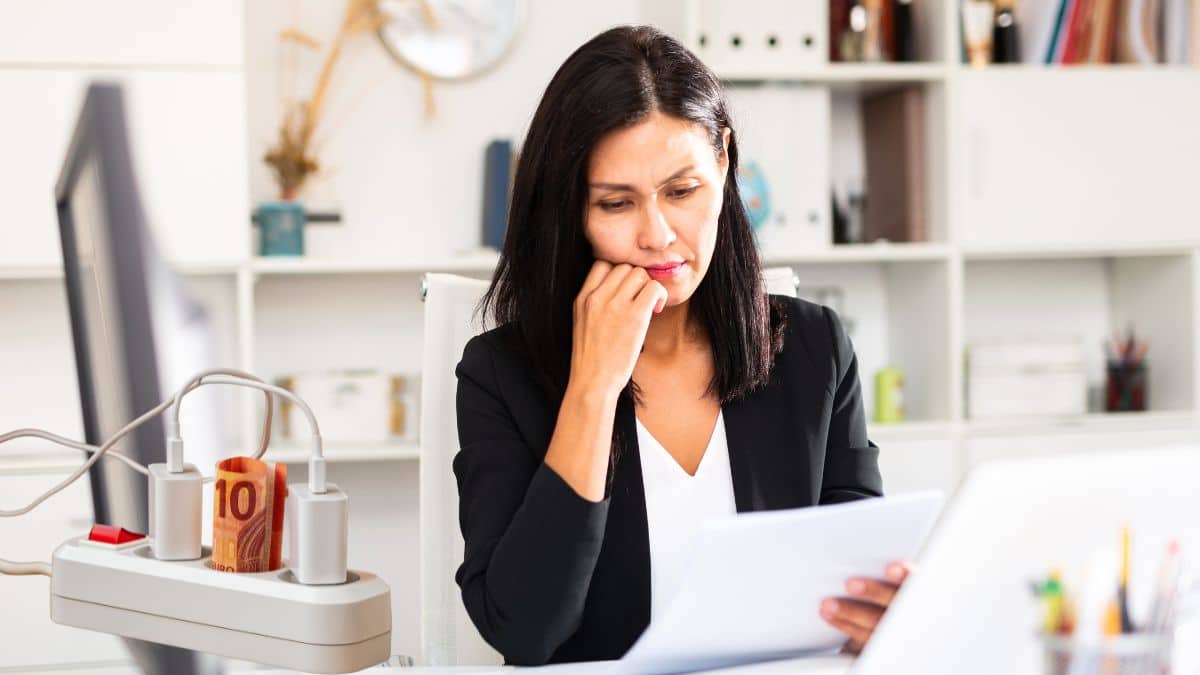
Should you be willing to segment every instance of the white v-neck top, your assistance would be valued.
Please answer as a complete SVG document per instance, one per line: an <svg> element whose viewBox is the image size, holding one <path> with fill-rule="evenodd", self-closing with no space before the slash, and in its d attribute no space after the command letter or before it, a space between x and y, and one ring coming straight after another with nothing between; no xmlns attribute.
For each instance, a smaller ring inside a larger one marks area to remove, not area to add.
<svg viewBox="0 0 1200 675"><path fill-rule="evenodd" d="M687 558L698 530L708 520L736 513L727 442L722 412L718 416L711 437L694 476L688 474L638 419L636 428L645 495L650 555L651 597L651 621L666 608L677 589L678 578L688 564Z"/></svg>

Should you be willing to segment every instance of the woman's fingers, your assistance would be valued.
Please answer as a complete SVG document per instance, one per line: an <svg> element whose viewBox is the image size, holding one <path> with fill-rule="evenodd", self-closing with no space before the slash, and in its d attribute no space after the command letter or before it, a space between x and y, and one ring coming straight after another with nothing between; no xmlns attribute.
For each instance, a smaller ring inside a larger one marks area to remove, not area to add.
<svg viewBox="0 0 1200 675"><path fill-rule="evenodd" d="M857 654L866 644L888 607L892 603L899 588L912 570L911 563L897 562L888 565L884 571L885 580L857 577L847 579L846 589L852 597L828 598L823 601L820 608L820 614L826 621L849 637L846 650Z"/></svg>
<svg viewBox="0 0 1200 675"><path fill-rule="evenodd" d="M841 600L827 600L822 603L821 610L821 617L835 628L847 635L851 642L860 646L866 644L874 628L874 624L868 626L864 626L843 616L841 606L847 601Z"/></svg>
<svg viewBox="0 0 1200 675"><path fill-rule="evenodd" d="M622 282L614 297L620 298L633 302L647 283L651 281L649 274L642 267L634 267L625 277Z"/></svg>
<svg viewBox="0 0 1200 675"><path fill-rule="evenodd" d="M856 578L847 579L846 586L847 592L854 598L886 607L890 605L899 587L898 585L890 582L867 578Z"/></svg>
<svg viewBox="0 0 1200 675"><path fill-rule="evenodd" d="M575 300L573 307L574 314L578 317L583 315L587 300L590 296L604 281L614 266L609 262L600 260L596 260L585 279Z"/></svg>
<svg viewBox="0 0 1200 675"><path fill-rule="evenodd" d="M821 611L823 617L835 619L865 629L869 632L873 630L883 615L885 608L875 604L847 598L838 598L836 599L828 599L822 602Z"/></svg>
<svg viewBox="0 0 1200 675"><path fill-rule="evenodd" d="M661 312L667 301L668 293L661 283L651 279L647 281L638 293L634 300L634 304L640 307L648 308L654 313Z"/></svg>
<svg viewBox="0 0 1200 675"><path fill-rule="evenodd" d="M909 562L895 562L888 565L885 570L885 578L889 581L897 585L903 583L912 571L912 564Z"/></svg>
<svg viewBox="0 0 1200 675"><path fill-rule="evenodd" d="M593 265L583 283L580 291L578 295L579 298L585 298L601 284L613 267L612 264L602 260L596 260Z"/></svg>

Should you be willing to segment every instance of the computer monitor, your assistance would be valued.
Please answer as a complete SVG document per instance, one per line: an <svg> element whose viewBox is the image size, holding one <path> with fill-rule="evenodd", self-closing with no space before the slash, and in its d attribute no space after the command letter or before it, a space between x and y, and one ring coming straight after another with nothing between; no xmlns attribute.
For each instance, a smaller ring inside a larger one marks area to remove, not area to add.
<svg viewBox="0 0 1200 675"><path fill-rule="evenodd" d="M141 205L133 166L122 89L116 84L90 84L55 189L67 294L85 436L89 444L99 445L134 418L158 404L190 374L214 364L210 326L204 306L192 299L158 253ZM148 531L147 478L118 463L102 461L92 466L89 476L96 522L117 525L142 532ZM219 672L221 665L216 659L177 648L126 640L133 656L147 673ZM165 431L161 418L154 418L114 448L143 464L165 461ZM224 428L216 406L184 408L183 425L202 435ZM205 466L189 453L189 461ZM219 448L208 442L211 452Z"/></svg>

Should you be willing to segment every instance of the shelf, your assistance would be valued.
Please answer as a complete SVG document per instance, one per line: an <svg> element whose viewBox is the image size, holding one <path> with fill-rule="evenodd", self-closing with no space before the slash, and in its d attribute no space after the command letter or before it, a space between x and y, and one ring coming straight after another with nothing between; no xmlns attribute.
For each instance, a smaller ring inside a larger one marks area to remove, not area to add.
<svg viewBox="0 0 1200 675"><path fill-rule="evenodd" d="M793 263L858 263L920 261L933 261L949 259L951 249L944 244L930 243L881 243L836 245L825 249L789 254L769 254L763 258L763 266L768 267Z"/></svg>
<svg viewBox="0 0 1200 675"><path fill-rule="evenodd" d="M79 468L86 460L82 452L66 451L57 448L41 451L31 448L27 451L21 450L0 452L0 476L11 475L52 474L64 474ZM51 487L48 482L47 488Z"/></svg>
<svg viewBox="0 0 1200 675"><path fill-rule="evenodd" d="M1013 260L1036 259L1044 260L1078 258L1108 258L1187 255L1196 250L1200 242L1168 242L1159 244L1141 244L1137 243L1096 245L1057 245L982 247L966 246L963 250L964 259L981 261L992 260Z"/></svg>
<svg viewBox="0 0 1200 675"><path fill-rule="evenodd" d="M830 86L834 90L865 91L884 89L906 84L937 83L945 80L948 70L943 63L835 63L791 69L787 68L757 72L743 71L724 71L719 74L720 79L734 86L764 82L792 82Z"/></svg>
<svg viewBox="0 0 1200 675"><path fill-rule="evenodd" d="M418 460L420 453L419 445L415 442L397 442L327 443L324 448L324 455L328 463L347 462L395 461ZM266 461L299 464L307 461L309 457L309 447L291 443L272 444L263 458Z"/></svg>
<svg viewBox="0 0 1200 675"><path fill-rule="evenodd" d="M1029 417L989 420L973 420L965 423L965 433L970 436L1031 436L1067 433L1144 432L1150 431L1200 429L1197 416L1192 410L1114 413L1094 413L1077 416L1053 417Z"/></svg>
<svg viewBox="0 0 1200 675"><path fill-rule="evenodd" d="M245 269L260 276L295 275L378 274L419 274L427 272L489 273L496 267L499 255L494 252L479 252L466 255L418 261L339 259L325 259L304 257L286 258L271 258L257 257L245 262L186 263L172 266L184 276L191 277L233 275ZM22 281L57 280L64 276L60 265L32 265L28 266L0 266L0 280Z"/></svg>
<svg viewBox="0 0 1200 675"><path fill-rule="evenodd" d="M20 448L0 453L0 475L57 474L65 473L79 468L85 460L82 453L62 452L55 449L40 452L34 448ZM418 460L420 453L419 445L414 442L328 443L323 451L328 463L349 462L394 461ZM309 448L287 442L272 445L264 456L264 461L298 464L306 462L309 456ZM102 460L114 464L112 460Z"/></svg>
<svg viewBox="0 0 1200 675"><path fill-rule="evenodd" d="M868 423L869 438L882 446L891 442L952 440L959 436L978 438L1004 436L1048 436L1069 433L1110 433L1196 430L1200 435L1200 417L1190 410L1117 413L1093 413L1077 416L1040 417L1036 416L986 420L970 420L958 423L946 421L936 422L915 421L890 424Z"/></svg>
<svg viewBox="0 0 1200 675"><path fill-rule="evenodd" d="M903 422L882 424L873 422L868 424L868 437L873 441L882 446L895 442L924 441L953 440L959 431L958 425L948 421L905 421Z"/></svg>
<svg viewBox="0 0 1200 675"><path fill-rule="evenodd" d="M419 274L427 272L490 273L498 262L498 254L491 252L422 261L381 261L346 259L294 258L256 258L244 263L190 263L178 267L182 275L193 277L231 275L245 268L260 276L391 274ZM948 260L956 247L939 243L881 243L841 244L822 249L792 253L768 253L762 261L765 267L795 263L828 264ZM1033 247L965 247L961 253L966 260L1000 260L1129 257L1186 255L1200 249L1200 241L1156 244L1117 244L1096 246L1052 245ZM58 280L62 278L62 270L59 266L36 265L32 266L0 266L0 281Z"/></svg>
<svg viewBox="0 0 1200 675"><path fill-rule="evenodd" d="M61 265L34 265L30 266L0 266L0 280L19 281L57 280L64 278ZM231 275L235 273L241 268L241 264L234 262L209 262L205 263L190 263L174 266L182 275L190 277Z"/></svg>
<svg viewBox="0 0 1200 675"><path fill-rule="evenodd" d="M249 269L259 276L286 275L380 274L419 274L427 272L492 272L498 261L498 253L486 251L446 258L408 261L387 260L327 259L301 257L291 258L272 258L256 257L249 264Z"/></svg>
<svg viewBox="0 0 1200 675"><path fill-rule="evenodd" d="M1056 73L1067 75L1083 73L1112 73L1122 75L1133 75L1151 73L1163 73L1185 77L1191 76L1200 77L1200 67L1189 65L1158 64L1150 65L1130 63L1086 64L1049 64L1033 63L991 64L985 67L974 67L963 62L951 66L951 72L958 74L1002 73L1009 75Z"/></svg>

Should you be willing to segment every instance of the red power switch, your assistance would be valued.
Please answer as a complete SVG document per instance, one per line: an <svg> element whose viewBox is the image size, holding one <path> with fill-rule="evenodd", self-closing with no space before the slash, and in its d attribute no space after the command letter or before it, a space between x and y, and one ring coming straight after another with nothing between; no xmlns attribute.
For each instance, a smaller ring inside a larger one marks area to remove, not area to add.
<svg viewBox="0 0 1200 675"><path fill-rule="evenodd" d="M123 528L109 525L96 524L91 527L88 537L88 541L111 544L121 544L145 538L144 534L129 531Z"/></svg>

